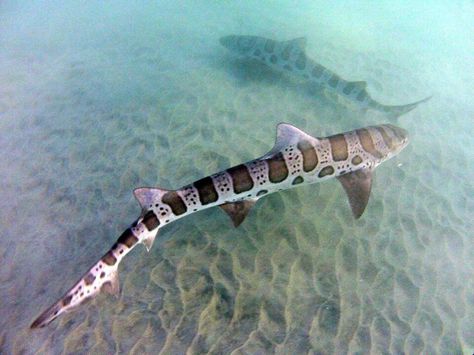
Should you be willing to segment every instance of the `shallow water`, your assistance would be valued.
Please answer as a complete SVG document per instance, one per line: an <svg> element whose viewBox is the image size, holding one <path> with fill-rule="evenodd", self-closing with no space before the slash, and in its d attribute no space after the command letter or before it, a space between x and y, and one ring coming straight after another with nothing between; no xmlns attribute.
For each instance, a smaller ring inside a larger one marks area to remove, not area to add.
<svg viewBox="0 0 474 355"><path fill-rule="evenodd" d="M474 218L473 116L474 5L463 1L432 4L351 2L330 5L326 2L272 2L270 6L255 2L209 4L205 2L106 3L70 4L52 2L0 3L0 221L2 228L0 243L0 353L8 353L253 353L472 353L474 346L474 268L472 263ZM366 80L372 97L387 104L404 104L432 94L433 98L397 121L410 132L411 143L401 154L377 168L371 199L362 219L353 221L343 190L335 180L272 195L260 201L241 227L235 230L220 209L199 212L162 229L150 254L138 246L119 267L122 290L118 299L104 295L38 331L29 330L30 322L74 283L140 213L131 191L140 185L175 188L209 174L262 155L272 146L277 122L286 121L315 136L324 136L388 120L381 114L357 112L297 82L251 62L235 58L219 45L218 38L231 33L259 35L282 40L307 35L309 56L347 79Z"/></svg>

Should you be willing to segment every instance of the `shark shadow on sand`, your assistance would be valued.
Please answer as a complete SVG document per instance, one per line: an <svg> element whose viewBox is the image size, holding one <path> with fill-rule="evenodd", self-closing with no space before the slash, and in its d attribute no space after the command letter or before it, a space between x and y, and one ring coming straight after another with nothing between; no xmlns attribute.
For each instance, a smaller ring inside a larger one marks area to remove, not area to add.
<svg viewBox="0 0 474 355"><path fill-rule="evenodd" d="M231 52L241 57L255 60L277 72L283 73L292 78L298 79L308 83L313 91L319 87L329 94L333 94L337 98L341 98L346 102L351 103L363 112L369 109L384 113L387 117L394 119L414 109L420 104L429 100L431 96L415 102L403 105L385 105L373 100L367 91L367 83L363 81L347 81L328 69L314 61L306 55L306 38L302 37L286 41L278 41L256 36L230 35L220 38L220 43Z"/></svg>

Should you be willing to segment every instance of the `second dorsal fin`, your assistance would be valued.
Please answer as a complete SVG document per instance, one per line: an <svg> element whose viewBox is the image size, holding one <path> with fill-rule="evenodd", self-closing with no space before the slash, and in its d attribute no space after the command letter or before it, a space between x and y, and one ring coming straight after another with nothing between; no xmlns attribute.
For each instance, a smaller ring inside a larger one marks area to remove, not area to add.
<svg viewBox="0 0 474 355"><path fill-rule="evenodd" d="M137 188L132 192L137 200L142 208L142 209L147 210L151 207L149 206L155 203L153 202L160 199L165 193L169 191L169 190L158 188L140 187L142 188Z"/></svg>
<svg viewBox="0 0 474 355"><path fill-rule="evenodd" d="M238 227L244 220L248 213L251 208L253 207L257 200L255 199L250 199L248 200L225 203L219 206L227 213L232 220L234 227Z"/></svg>
<svg viewBox="0 0 474 355"><path fill-rule="evenodd" d="M301 51L305 51L307 43L307 38L305 37L299 37L286 41L289 43L295 46L301 50Z"/></svg>

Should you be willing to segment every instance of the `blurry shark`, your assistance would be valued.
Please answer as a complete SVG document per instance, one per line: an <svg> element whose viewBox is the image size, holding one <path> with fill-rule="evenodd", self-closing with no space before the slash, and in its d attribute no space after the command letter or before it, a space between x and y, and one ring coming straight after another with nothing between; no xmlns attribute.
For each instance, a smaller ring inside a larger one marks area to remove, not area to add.
<svg viewBox="0 0 474 355"><path fill-rule="evenodd" d="M354 103L362 110L371 109L387 114L390 118L395 118L412 110L421 103L429 100L431 96L410 104L395 106L381 104L371 98L366 89L368 84L364 81L347 81L323 66L308 58L305 52L307 39L303 37L281 42L257 36L234 35L231 35L220 38L220 43L230 51L244 57L253 58L279 72L283 72L299 78L304 79L323 87L330 92L333 92L347 100Z"/></svg>
<svg viewBox="0 0 474 355"><path fill-rule="evenodd" d="M55 303L47 309L31 324L31 328L44 327L60 315L76 308L102 291L114 294L119 292L118 266L122 259L136 246L141 243L149 251L160 228L190 214L215 206L221 207L230 217L236 227L241 224L254 204L261 198L271 193L336 177L341 183L348 197L353 214L357 219L362 215L368 202L371 189L373 171L378 165L396 155L408 144L408 136L405 130L389 124L367 127L323 138L314 138L290 124L278 124L276 141L272 149L260 158L238 165L201 179L176 190L143 187L133 191L142 209L141 216L121 234L114 245L84 274L82 278Z"/></svg>

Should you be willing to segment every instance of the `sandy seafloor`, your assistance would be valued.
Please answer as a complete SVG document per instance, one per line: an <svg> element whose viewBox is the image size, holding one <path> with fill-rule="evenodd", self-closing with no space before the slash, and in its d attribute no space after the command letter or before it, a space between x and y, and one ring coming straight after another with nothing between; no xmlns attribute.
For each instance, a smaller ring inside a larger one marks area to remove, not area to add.
<svg viewBox="0 0 474 355"><path fill-rule="evenodd" d="M474 5L470 2L331 2L213 2L69 2L24 2L23 6L7 1L0 4L0 354L158 354L269 354L391 353L468 354L474 350L474 242L474 159L473 120ZM321 93L254 63L233 57L217 43L220 36L232 34L255 34L282 40L302 36L308 37L307 55L350 80L366 80L372 97L386 104L404 104L433 94L433 98L397 121L411 133L411 143L400 155L381 165L376 171L371 200L361 220L353 221L342 187L334 180L272 195L261 200L240 228L234 229L225 214L217 208L195 214L162 229L150 254L140 245L120 264L120 298L103 295L38 331L27 328L34 318L68 289L99 258L140 212L131 192L137 186L175 188L209 174L264 154L272 146L277 122L289 122L317 137L388 121L383 115L354 111Z"/></svg>

